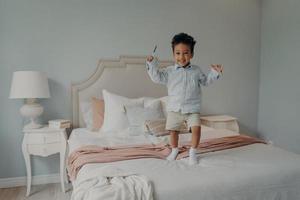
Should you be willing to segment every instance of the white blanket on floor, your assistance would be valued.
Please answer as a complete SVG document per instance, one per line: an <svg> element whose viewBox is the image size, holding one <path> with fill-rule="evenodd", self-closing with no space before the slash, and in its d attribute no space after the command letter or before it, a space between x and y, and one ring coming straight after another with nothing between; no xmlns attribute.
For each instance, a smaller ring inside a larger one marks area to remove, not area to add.
<svg viewBox="0 0 300 200"><path fill-rule="evenodd" d="M151 183L147 177L145 176L127 172L115 167L110 167L104 166L88 171L84 171L87 173L82 173L78 175L77 180L74 186L74 190L71 199L74 200L94 200L98 199L113 200L153 200L153 188Z"/></svg>

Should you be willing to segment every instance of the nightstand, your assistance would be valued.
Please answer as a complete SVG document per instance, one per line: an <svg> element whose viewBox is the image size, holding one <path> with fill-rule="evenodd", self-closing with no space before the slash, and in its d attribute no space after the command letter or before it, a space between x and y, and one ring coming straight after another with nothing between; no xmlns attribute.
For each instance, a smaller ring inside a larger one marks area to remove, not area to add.
<svg viewBox="0 0 300 200"><path fill-rule="evenodd" d="M67 138L66 129L56 129L50 128L47 126L37 129L23 129L24 136L22 146L23 155L25 160L26 167L27 173L27 191L26 196L30 196L31 182L31 168L30 155L46 157L53 154L58 153L60 154L60 179L61 183L62 191L65 192L65 188L66 172L65 163L66 159L65 159L67 143Z"/></svg>
<svg viewBox="0 0 300 200"><path fill-rule="evenodd" d="M201 124L217 129L226 129L234 131L239 133L239 126L237 120L237 118L231 116L225 115L213 115L211 116L205 116L201 117Z"/></svg>

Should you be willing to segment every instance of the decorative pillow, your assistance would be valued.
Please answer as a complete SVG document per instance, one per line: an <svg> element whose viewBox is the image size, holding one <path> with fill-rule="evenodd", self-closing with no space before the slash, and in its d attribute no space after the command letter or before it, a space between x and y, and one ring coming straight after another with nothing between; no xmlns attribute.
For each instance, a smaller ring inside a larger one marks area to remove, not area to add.
<svg viewBox="0 0 300 200"><path fill-rule="evenodd" d="M103 99L99 99L95 97L92 97L92 108L93 120L93 124L92 131L97 131L102 127L104 119L104 101Z"/></svg>
<svg viewBox="0 0 300 200"><path fill-rule="evenodd" d="M167 118L167 110L168 96L164 96L164 97L157 98L147 97L143 97L144 99L144 106L146 107L150 104L151 104L156 101L160 101L161 103L162 110L164 115L164 118Z"/></svg>
<svg viewBox="0 0 300 200"><path fill-rule="evenodd" d="M146 132L147 132L152 135L158 136L162 136L170 134L169 133L169 131L165 129L166 123L166 119L157 119L155 120L146 120L145 123L145 128ZM180 134L181 133L188 133L189 131L186 125L187 124L183 124L181 128Z"/></svg>
<svg viewBox="0 0 300 200"><path fill-rule="evenodd" d="M139 126L142 130L142 127L145 121L148 120L152 120L159 119L164 117L162 110L160 101L156 100L158 101L153 101L152 103L147 105L147 107L140 106L124 105L125 110L130 126Z"/></svg>
<svg viewBox="0 0 300 200"><path fill-rule="evenodd" d="M155 100L150 102L150 101L145 104L145 100L143 104L147 106L146 107L140 106L124 105L124 109L130 125L128 129L130 135L139 135L144 133L145 132L143 127L146 120L150 120L159 119L164 117L162 110L160 101L159 100Z"/></svg>
<svg viewBox="0 0 300 200"><path fill-rule="evenodd" d="M83 120L85 124L87 129L93 131L97 131L102 127L104 116L104 101L103 99L99 99L95 97L93 97L92 96L91 101L84 101L80 103L80 108L83 118Z"/></svg>
<svg viewBox="0 0 300 200"><path fill-rule="evenodd" d="M168 100L168 96L165 96L158 99L161 101L162 108L165 118L167 118L167 108Z"/></svg>
<svg viewBox="0 0 300 200"><path fill-rule="evenodd" d="M92 103L89 101L85 101L80 103L80 109L82 114L83 120L85 124L87 129L90 130L94 129L93 128L93 120Z"/></svg>
<svg viewBox="0 0 300 200"><path fill-rule="evenodd" d="M160 99L156 98L154 98L144 97L144 108L149 109L150 112L153 112L154 115L157 115L153 118L154 117L150 118L149 117L146 119L150 120L151 119L164 118L164 114L162 109L162 105Z"/></svg>
<svg viewBox="0 0 300 200"><path fill-rule="evenodd" d="M143 100L142 98L136 99L132 99L114 94L109 92L105 90L103 90L103 96L105 104L104 122L102 128L101 127L101 132L109 132L122 130L128 128L129 126L128 120L125 113L124 112L124 105L136 105L143 106Z"/></svg>
<svg viewBox="0 0 300 200"><path fill-rule="evenodd" d="M152 135L158 136L162 136L170 134L169 133L169 131L165 129L166 123L166 119L158 119L154 120L146 120L144 124L145 132L147 132Z"/></svg>
<svg viewBox="0 0 300 200"><path fill-rule="evenodd" d="M147 97L143 97L144 103L144 107L147 107L152 106L150 105L156 102L161 100L159 98Z"/></svg>

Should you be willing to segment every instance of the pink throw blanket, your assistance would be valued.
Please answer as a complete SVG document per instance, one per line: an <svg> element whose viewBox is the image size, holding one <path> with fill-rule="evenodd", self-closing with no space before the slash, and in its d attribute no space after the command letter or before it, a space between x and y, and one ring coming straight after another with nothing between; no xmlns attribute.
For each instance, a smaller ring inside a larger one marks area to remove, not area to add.
<svg viewBox="0 0 300 200"><path fill-rule="evenodd" d="M171 151L170 146L165 144L159 144L155 145L141 145L129 146L107 147L102 147L94 145L84 146L76 150L69 156L68 161L68 173L71 180L75 180L77 174L81 167L86 164L91 163L102 163L133 159L146 158L153 158L164 159L168 156ZM244 135L240 135L236 136L232 136L213 139L206 140L202 140L198 147L198 153L203 153L223 150L252 144L257 143L265 143L265 142L256 138L251 137ZM188 150L191 145L185 145L179 148L179 153L176 159L181 159L188 156Z"/></svg>

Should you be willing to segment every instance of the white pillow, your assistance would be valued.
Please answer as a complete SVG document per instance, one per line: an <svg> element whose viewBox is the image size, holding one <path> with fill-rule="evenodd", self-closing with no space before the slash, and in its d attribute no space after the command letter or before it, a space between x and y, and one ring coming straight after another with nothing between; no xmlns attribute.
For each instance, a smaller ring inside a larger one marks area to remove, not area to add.
<svg viewBox="0 0 300 200"><path fill-rule="evenodd" d="M124 105L136 105L143 106L143 100L142 98L136 99L132 99L114 94L109 92L103 89L102 94L103 92L103 97L105 104L104 122L102 128L101 127L101 132L108 132L119 131L128 128L129 126L128 120L125 113L124 112Z"/></svg>
<svg viewBox="0 0 300 200"><path fill-rule="evenodd" d="M164 117L161 106L160 101L156 101L151 104L145 107L139 106L130 105L126 105L124 106L125 108L126 115L131 126L142 126L146 120L152 120L164 118Z"/></svg>
<svg viewBox="0 0 300 200"><path fill-rule="evenodd" d="M168 96L166 96L159 98L160 102L161 100L162 110L164 114L165 118L167 118L167 108L168 100Z"/></svg>
<svg viewBox="0 0 300 200"><path fill-rule="evenodd" d="M164 118L167 118L167 110L168 96L164 96L164 97L157 98L149 97L143 97L144 99L144 107L146 107L150 105L151 104L156 101L160 101L163 114L164 114Z"/></svg>
<svg viewBox="0 0 300 200"><path fill-rule="evenodd" d="M87 129L92 130L93 128L93 115L91 102L85 101L80 103L80 109L82 114L83 120L85 124Z"/></svg>
<svg viewBox="0 0 300 200"><path fill-rule="evenodd" d="M144 107L142 106L124 105L125 110L129 123L129 130L134 133L134 135L143 133L144 131L144 124L146 120L153 120L160 119L164 118L164 115L162 111L161 104L159 100L156 100Z"/></svg>

